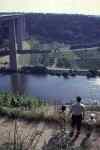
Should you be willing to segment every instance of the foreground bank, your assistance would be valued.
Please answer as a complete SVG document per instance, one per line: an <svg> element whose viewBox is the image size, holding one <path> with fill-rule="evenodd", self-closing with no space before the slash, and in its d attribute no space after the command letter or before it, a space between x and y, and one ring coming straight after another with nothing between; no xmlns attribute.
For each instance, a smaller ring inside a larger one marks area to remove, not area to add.
<svg viewBox="0 0 100 150"><path fill-rule="evenodd" d="M61 120L62 117L61 106L60 104L55 104L55 103L50 104L47 102L43 100L38 99L38 98L26 96L24 95L15 95L11 93L5 92L0 92L0 114L1 116L5 116L12 119L21 119L29 121L39 121L52 122L61 124L62 123ZM86 124L85 120L88 118L90 113L93 112L97 114L98 118L97 126L100 126L100 119L98 115L98 114L100 111L100 105L96 104L92 103L94 104L87 104L86 107L86 118L83 122L83 124ZM67 116L69 112L69 107L70 107L67 103L66 106L66 118L65 118L68 123L70 122L70 120L69 116Z"/></svg>
<svg viewBox="0 0 100 150"><path fill-rule="evenodd" d="M7 93L3 92L4 93L0 93L0 117L1 115L0 124L0 148L6 150L4 149L15 150L23 150L27 149L34 150L65 150L82 150L80 149L88 150L93 150L95 144L92 143L96 143L99 147L99 143L90 138L86 140L84 144L81 142L85 140L87 125L87 121L91 113L95 113L97 122L96 121L95 131L91 137L92 137L93 139L95 134L95 138L99 140L98 135L100 131L100 106L96 104L94 105L86 105L86 110L85 119L83 122L82 127L83 125L82 131L78 139L73 143L69 143L70 141L68 134L70 130L69 126L70 122L70 118L68 114L69 112L69 105L66 105L66 116L63 117L66 121L64 125L63 123L65 131L61 129L63 129L62 123L63 121L61 109L61 105L51 105L44 101L40 101L40 100L33 97L26 96L22 95L15 95L11 93ZM99 150L96 148L95 146L95 150ZM90 143L87 142L92 142ZM85 145L85 149L84 148Z"/></svg>
<svg viewBox="0 0 100 150"><path fill-rule="evenodd" d="M55 108L57 108L57 106L54 106L49 104L43 100L41 100L35 97L31 97L22 95L15 95L11 93L3 92L1 92L0 95L0 115L3 116L13 119L22 119L28 121L40 121L51 122L55 122L55 123L59 121L59 117L58 114L54 115Z"/></svg>

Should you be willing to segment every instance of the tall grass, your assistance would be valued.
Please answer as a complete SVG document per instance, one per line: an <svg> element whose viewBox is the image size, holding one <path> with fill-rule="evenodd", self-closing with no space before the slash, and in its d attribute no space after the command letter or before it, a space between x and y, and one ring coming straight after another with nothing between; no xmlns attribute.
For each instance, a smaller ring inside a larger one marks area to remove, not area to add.
<svg viewBox="0 0 100 150"><path fill-rule="evenodd" d="M8 137L4 142L4 144L0 145L0 149L3 150L37 150L37 145L39 144L41 137L44 132L45 128L45 126L43 126L40 130L37 128L31 132L31 135L30 133L24 134L24 133L21 129L20 131L20 126L19 126L17 121L16 118L13 122L13 127L11 133L9 130ZM57 133L53 133L52 137L50 139L47 144L44 141L44 144L41 149L42 150L83 150L82 146L75 147L74 148L73 143L72 144L68 135L64 129L64 131L60 130L61 131ZM88 149L84 149L85 150L90 150Z"/></svg>
<svg viewBox="0 0 100 150"><path fill-rule="evenodd" d="M21 132L20 129L18 125L16 118L13 122L13 129L12 129L13 131L9 131L8 136L8 137L4 142L4 144L0 145L0 150L2 149L3 150L36 150L37 145L39 140L39 138L42 134L44 132L44 128L43 127L41 131L40 129L40 131L36 129L34 132L33 130L31 134L27 134L25 135L22 130ZM10 133L12 132L12 134Z"/></svg>
<svg viewBox="0 0 100 150"><path fill-rule="evenodd" d="M12 108L12 107L15 108L13 107L18 107L22 108L29 109L35 108L47 105L47 103L42 100L39 99L35 97L33 97L22 95L15 95L11 93L7 92L0 92L0 106L4 106Z"/></svg>

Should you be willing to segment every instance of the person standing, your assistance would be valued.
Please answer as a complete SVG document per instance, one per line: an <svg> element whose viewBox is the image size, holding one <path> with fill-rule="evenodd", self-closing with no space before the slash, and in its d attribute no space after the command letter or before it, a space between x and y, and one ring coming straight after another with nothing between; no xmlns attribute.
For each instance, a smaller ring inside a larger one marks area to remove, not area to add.
<svg viewBox="0 0 100 150"><path fill-rule="evenodd" d="M60 119L60 127L61 131L65 131L66 127L66 106L64 105L62 105L60 109L59 115Z"/></svg>
<svg viewBox="0 0 100 150"><path fill-rule="evenodd" d="M81 126L82 122L83 119L84 121L85 111L85 105L81 103L82 99L79 95L77 98L76 96L76 103L72 105L70 109L71 117L71 125L72 129L70 133L70 137L72 137L74 133L75 127L77 131L76 135L77 137L80 133Z"/></svg>
<svg viewBox="0 0 100 150"><path fill-rule="evenodd" d="M87 135L85 136L90 137L94 130L95 130L96 122L96 116L93 112L91 115L90 113L90 118L86 121L87 123Z"/></svg>

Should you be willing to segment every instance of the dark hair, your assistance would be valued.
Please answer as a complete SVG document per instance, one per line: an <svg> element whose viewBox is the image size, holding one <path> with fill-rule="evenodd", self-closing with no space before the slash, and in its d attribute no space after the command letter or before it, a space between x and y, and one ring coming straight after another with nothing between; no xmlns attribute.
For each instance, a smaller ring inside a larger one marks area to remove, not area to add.
<svg viewBox="0 0 100 150"><path fill-rule="evenodd" d="M77 102L81 102L82 98L79 96L76 97Z"/></svg>
<svg viewBox="0 0 100 150"><path fill-rule="evenodd" d="M66 106L64 105L62 105L61 108L62 111L65 111L66 110Z"/></svg>

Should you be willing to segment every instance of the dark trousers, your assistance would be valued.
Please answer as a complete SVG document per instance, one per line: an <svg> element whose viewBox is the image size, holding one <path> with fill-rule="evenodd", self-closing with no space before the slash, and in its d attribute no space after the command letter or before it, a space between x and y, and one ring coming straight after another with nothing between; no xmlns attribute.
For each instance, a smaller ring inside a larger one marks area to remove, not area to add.
<svg viewBox="0 0 100 150"><path fill-rule="evenodd" d="M75 128L76 126L77 131L80 131L82 122L82 115L72 115L72 120L71 124L72 128Z"/></svg>

